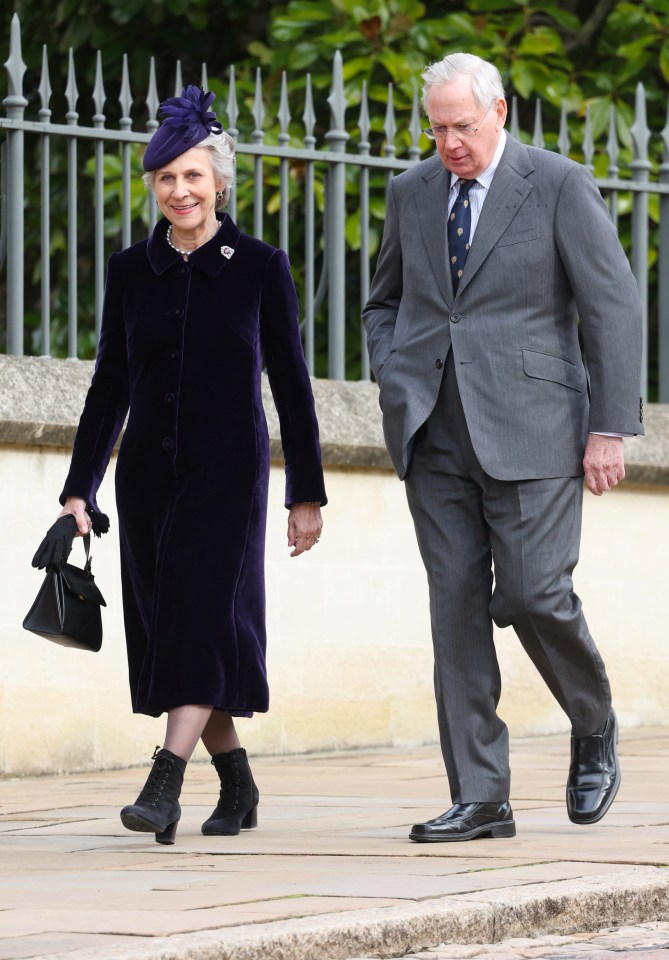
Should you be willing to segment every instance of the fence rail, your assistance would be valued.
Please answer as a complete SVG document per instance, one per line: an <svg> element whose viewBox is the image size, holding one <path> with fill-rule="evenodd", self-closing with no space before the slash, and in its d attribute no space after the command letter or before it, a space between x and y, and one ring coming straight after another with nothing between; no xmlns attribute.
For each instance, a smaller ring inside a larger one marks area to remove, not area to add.
<svg viewBox="0 0 669 960"><path fill-rule="evenodd" d="M67 314L67 356L78 357L81 328L88 320L94 342L99 334L106 254L125 247L156 224L156 204L149 199L144 223L138 217L132 181L138 146L146 144L157 127L159 101L153 57L150 66L144 130L133 129L131 89L127 56L123 59L119 102L121 113L118 130L105 127L107 102L99 52L92 98L95 111L89 124L81 123L73 53L69 53L65 123L53 122L47 48L43 47L40 85L35 92L40 103L37 119L27 118L20 22L16 13L11 20L7 95L3 100L6 116L0 118L1 169L0 250L0 283L4 267L7 354L23 354L25 347L27 283L38 277L39 327L33 331L33 344L42 355L52 355L52 327ZM427 143L422 137L417 92L414 96L408 125L398 129L391 83L383 120L370 118L368 93L363 83L354 139L346 126L347 105L341 53L335 54L329 99L330 124L319 145L315 134L317 123L310 77L305 79L301 144L295 144L286 77L283 73L276 123L269 125L276 143L266 143L265 108L261 71L256 72L250 137L245 139L237 125L241 114L234 68L229 71L227 104L228 132L235 139L240 173L227 210L242 228L263 239L269 231L291 256L302 303L305 352L310 373L315 371L317 334L320 348L327 344L327 376L343 380L347 374L347 357L358 356L357 374L365 380L371 376L358 315L369 291L371 264L380 221L378 211L388 178L418 162ZM631 208L630 258L643 304L644 340L643 394L648 395L650 308L657 342L657 399L669 403L669 118L662 133L663 160L653 181L644 87L638 84L632 130L633 158L621 171L615 112L612 106L606 148L606 176L596 178L617 225L622 198ZM121 218L116 235L110 237L104 221L111 199L106 166L112 157L117 163ZM510 133L539 147L545 147L541 105L537 100L532 136L525 136L519 126L517 101L512 98ZM55 304L51 269L56 235L63 249L67 294ZM659 224L652 251L657 279L649 292L649 199L657 196ZM39 209L39 251L25 250L25 216L32 205ZM589 111L585 111L582 144L583 163L594 172L596 153ZM556 145L565 156L571 151L567 112L563 107ZM82 269L93 289L89 318L80 302ZM353 244L346 238L354 203L358 237ZM372 154L371 131L378 141L382 125L384 139L378 155ZM92 192L81 185L82 170L91 170ZM174 90L178 95L182 86L181 67L177 64ZM92 204L92 230L81 204ZM207 67L202 66L201 86L208 88ZM407 156L397 157L397 141L403 144ZM59 220L52 208L59 200Z"/></svg>

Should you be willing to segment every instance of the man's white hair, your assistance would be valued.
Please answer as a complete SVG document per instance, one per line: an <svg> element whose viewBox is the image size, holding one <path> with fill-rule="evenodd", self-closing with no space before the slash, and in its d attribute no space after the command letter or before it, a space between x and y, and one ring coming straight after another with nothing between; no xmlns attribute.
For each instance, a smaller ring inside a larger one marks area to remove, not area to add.
<svg viewBox="0 0 669 960"><path fill-rule="evenodd" d="M434 87L449 84L464 77L470 77L473 97L478 106L487 107L495 100L506 97L499 70L491 63L473 54L457 52L446 56L441 60L430 64L422 73L423 86L422 95L423 109L427 111L427 101L430 90Z"/></svg>

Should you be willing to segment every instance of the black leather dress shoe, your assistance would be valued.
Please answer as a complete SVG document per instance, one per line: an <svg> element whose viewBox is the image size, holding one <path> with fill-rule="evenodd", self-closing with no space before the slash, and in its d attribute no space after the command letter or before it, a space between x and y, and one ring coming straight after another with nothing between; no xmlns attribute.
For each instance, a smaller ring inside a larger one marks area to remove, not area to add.
<svg viewBox="0 0 669 960"><path fill-rule="evenodd" d="M579 738L571 737L571 760L566 795L568 816L573 823L588 824L599 822L607 812L617 793L621 781L617 752L618 730L615 712L611 710L606 722L591 735Z"/></svg>
<svg viewBox="0 0 669 960"><path fill-rule="evenodd" d="M515 836L516 830L512 811L509 802L501 802L456 804L442 815L425 823L413 825L409 839L419 842L442 842L463 841L482 836L488 836L494 838L506 838Z"/></svg>

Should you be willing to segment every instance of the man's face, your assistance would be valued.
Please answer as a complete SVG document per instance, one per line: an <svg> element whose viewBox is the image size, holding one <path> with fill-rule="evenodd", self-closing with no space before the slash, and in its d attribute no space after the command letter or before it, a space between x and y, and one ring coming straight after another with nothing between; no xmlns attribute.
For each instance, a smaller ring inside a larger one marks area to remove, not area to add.
<svg viewBox="0 0 669 960"><path fill-rule="evenodd" d="M486 170L492 161L505 122L507 111L505 99L500 98L482 106L477 104L472 93L470 78L464 77L450 83L433 87L428 93L426 105L430 125L436 133L436 148L447 170L465 179L475 178ZM440 128L448 128L447 134L440 132Z"/></svg>

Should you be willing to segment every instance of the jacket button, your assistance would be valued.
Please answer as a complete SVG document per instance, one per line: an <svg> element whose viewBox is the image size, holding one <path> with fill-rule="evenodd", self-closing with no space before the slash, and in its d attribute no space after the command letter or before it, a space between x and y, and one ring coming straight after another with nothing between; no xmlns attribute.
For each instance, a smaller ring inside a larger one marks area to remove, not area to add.
<svg viewBox="0 0 669 960"><path fill-rule="evenodd" d="M450 321L454 323L455 323L459 322L461 318L459 314L455 313L450 316Z"/></svg>
<svg viewBox="0 0 669 960"><path fill-rule="evenodd" d="M179 307L176 307L174 311L174 316L178 318L182 317L183 315L183 309Z"/></svg>
<svg viewBox="0 0 669 960"><path fill-rule="evenodd" d="M443 362L441 359L437 359L435 363L436 369L441 370L443 366Z"/></svg>
<svg viewBox="0 0 669 960"><path fill-rule="evenodd" d="M174 440L170 437L165 437L162 442L163 449L168 452L173 450L174 446Z"/></svg>
<svg viewBox="0 0 669 960"><path fill-rule="evenodd" d="M177 359L179 354L177 349L173 349L168 352L168 358L172 360L176 360Z"/></svg>
<svg viewBox="0 0 669 960"><path fill-rule="evenodd" d="M173 403L175 399L175 395L173 393L169 392L164 395L164 402L167 406Z"/></svg>

